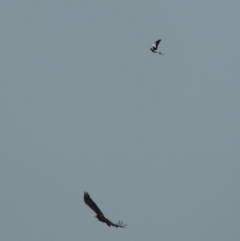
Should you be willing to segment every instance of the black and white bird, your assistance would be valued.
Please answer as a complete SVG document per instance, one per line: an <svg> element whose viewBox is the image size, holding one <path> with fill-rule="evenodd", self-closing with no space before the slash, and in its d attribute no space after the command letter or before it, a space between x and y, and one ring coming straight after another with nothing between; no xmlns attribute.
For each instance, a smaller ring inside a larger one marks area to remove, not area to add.
<svg viewBox="0 0 240 241"><path fill-rule="evenodd" d="M158 53L164 55L164 54L159 51L157 51L158 46L161 41L161 39L158 40L154 43L150 49L153 53Z"/></svg>

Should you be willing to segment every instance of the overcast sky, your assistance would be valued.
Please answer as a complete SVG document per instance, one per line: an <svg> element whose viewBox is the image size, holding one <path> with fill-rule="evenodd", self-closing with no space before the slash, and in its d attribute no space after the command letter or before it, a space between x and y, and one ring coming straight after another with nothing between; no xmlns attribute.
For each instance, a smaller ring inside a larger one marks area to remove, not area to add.
<svg viewBox="0 0 240 241"><path fill-rule="evenodd" d="M1 30L0 75L0 240L5 241L123 241L239 241L240 231L240 41L240 0L207 0L197 1L123 0L119 1L105 0L40 0L1 0L0 5L0 26ZM114 222L122 220L128 225L127 229L111 228L95 219L93 211L86 206L83 200L84 191L88 192L108 219ZM153 54L149 49L157 39L162 39L159 48L165 55Z"/></svg>

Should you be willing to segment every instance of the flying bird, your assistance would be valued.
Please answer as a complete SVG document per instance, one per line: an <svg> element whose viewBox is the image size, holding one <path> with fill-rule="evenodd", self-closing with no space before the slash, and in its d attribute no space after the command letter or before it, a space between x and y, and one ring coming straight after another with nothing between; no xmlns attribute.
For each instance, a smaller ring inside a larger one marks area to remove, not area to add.
<svg viewBox="0 0 240 241"><path fill-rule="evenodd" d="M112 223L111 221L106 218L105 217L104 215L95 203L91 198L89 194L86 192L84 192L84 200L87 205L97 214L95 217L96 218L100 221L106 223L109 227L112 226L117 227L115 228L121 227L119 228L124 228L128 225L126 225L122 223L124 222L120 221L116 224Z"/></svg>
<svg viewBox="0 0 240 241"><path fill-rule="evenodd" d="M162 55L165 55L159 51L159 53L157 50L158 46L161 41L161 39L158 40L154 43L150 49L153 53L158 53Z"/></svg>

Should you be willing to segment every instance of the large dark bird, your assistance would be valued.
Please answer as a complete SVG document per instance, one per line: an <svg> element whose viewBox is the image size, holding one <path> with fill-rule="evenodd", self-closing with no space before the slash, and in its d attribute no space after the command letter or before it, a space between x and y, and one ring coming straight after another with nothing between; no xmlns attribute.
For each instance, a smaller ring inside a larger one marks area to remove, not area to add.
<svg viewBox="0 0 240 241"><path fill-rule="evenodd" d="M84 200L87 205L97 214L95 217L98 218L99 221L106 223L109 227L111 226L115 226L116 228L121 227L119 228L124 228L128 225L126 225L122 223L124 222L120 221L116 224L112 223L111 221L106 218L105 217L104 215L95 203L91 198L89 194L86 192L84 192Z"/></svg>
<svg viewBox="0 0 240 241"><path fill-rule="evenodd" d="M161 41L161 39L158 40L154 43L150 49L153 53L158 53L164 55L164 54L159 51L159 53L157 50L158 46Z"/></svg>

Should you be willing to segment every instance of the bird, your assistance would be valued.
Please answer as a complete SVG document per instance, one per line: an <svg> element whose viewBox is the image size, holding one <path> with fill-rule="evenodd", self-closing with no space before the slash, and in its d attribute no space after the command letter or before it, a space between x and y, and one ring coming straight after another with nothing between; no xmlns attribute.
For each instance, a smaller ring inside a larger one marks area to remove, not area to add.
<svg viewBox="0 0 240 241"><path fill-rule="evenodd" d="M95 203L91 198L89 194L87 193L89 192L84 192L84 200L87 205L97 214L95 217L96 218L100 221L106 223L109 227L113 226L117 228L120 227L120 228L124 228L128 225L125 224L124 225L122 221L119 221L119 222L115 224L113 223L104 216L104 215Z"/></svg>
<svg viewBox="0 0 240 241"><path fill-rule="evenodd" d="M162 55L165 55L159 51L159 53L157 50L158 46L161 41L161 39L160 39L155 42L154 43L150 49L153 53L158 53Z"/></svg>

